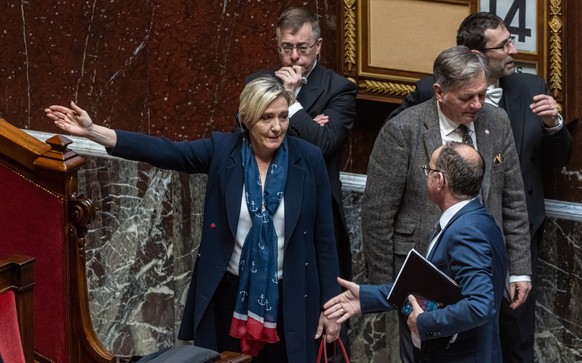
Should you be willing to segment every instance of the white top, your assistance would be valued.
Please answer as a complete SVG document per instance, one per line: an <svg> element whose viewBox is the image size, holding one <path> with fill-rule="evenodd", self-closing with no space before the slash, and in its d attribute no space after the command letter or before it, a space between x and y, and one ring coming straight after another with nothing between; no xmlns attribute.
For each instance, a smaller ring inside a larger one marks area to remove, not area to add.
<svg viewBox="0 0 582 363"><path fill-rule="evenodd" d="M235 241L235 246L228 265L227 271L237 276L239 275L239 267L242 249L243 245L252 225L252 220L247 205L245 197L245 187L243 184L243 190L241 198L241 206ZM278 208L273 218L274 227L278 238L278 250L277 254L278 274L278 278L282 280L282 275L284 248L284 233L285 229L284 216L284 198L282 198Z"/></svg>

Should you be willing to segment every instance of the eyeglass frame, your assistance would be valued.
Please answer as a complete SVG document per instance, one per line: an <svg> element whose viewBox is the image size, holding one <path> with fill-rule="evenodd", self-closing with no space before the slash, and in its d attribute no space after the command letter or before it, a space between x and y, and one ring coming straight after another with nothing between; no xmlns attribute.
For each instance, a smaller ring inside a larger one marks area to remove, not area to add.
<svg viewBox="0 0 582 363"><path fill-rule="evenodd" d="M496 47L482 48L478 50L480 51L484 51L501 50L505 53L509 53L510 47L511 45L515 45L514 44L516 36L512 35L510 37L505 40L502 44Z"/></svg>
<svg viewBox="0 0 582 363"><path fill-rule="evenodd" d="M421 167L424 172L425 176L429 176L431 172L437 172L444 173L441 170L435 169L430 168L429 165L422 165Z"/></svg>
<svg viewBox="0 0 582 363"><path fill-rule="evenodd" d="M293 53L293 50L297 50L298 54L303 55L307 55L310 49L311 49L318 43L321 38L319 38L312 44L311 45L302 43L293 45L289 44L286 45L286 50L284 46L285 45L280 45L279 44L278 49L281 54L290 55Z"/></svg>

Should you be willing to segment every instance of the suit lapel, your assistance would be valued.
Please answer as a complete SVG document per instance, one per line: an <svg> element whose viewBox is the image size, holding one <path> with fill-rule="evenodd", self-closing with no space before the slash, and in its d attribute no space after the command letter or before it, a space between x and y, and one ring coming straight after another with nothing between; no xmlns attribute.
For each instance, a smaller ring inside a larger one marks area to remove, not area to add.
<svg viewBox="0 0 582 363"><path fill-rule="evenodd" d="M323 84L322 79L324 73L322 68L318 62L309 76L307 84L302 86L297 98L300 103L305 110L310 110L312 106L319 97L324 90L321 86Z"/></svg>
<svg viewBox="0 0 582 363"><path fill-rule="evenodd" d="M226 197L225 195L226 210L229 227L233 236L236 236L238 222L240 217L241 201L242 196L241 193L242 185L244 181L243 169L241 155L241 144L239 140L231 152L230 157L230 162L226 168L226 182L225 189Z"/></svg>
<svg viewBox="0 0 582 363"><path fill-rule="evenodd" d="M521 155L522 149L522 143L524 138L525 128L525 122L516 122L523 119L522 115L526 110L523 109L523 105L528 104L527 102L522 102L520 98L524 97L521 92L514 92L508 77L502 77L500 80L500 86L503 90L503 95L501 100L499 106L505 110L509 117L518 155Z"/></svg>
<svg viewBox="0 0 582 363"><path fill-rule="evenodd" d="M299 218L303 196L303 188L305 176L305 170L301 167L297 165L301 159L300 155L296 152L297 148L292 139L289 139L289 156L288 177L285 189L284 201L285 211L285 248L297 224Z"/></svg>
<svg viewBox="0 0 582 363"><path fill-rule="evenodd" d="M481 203L477 200L473 200L466 205L462 208L451 218L447 224L443 229L439 237L435 243L428 256L427 255L427 260L431 261L441 242L446 232L449 228L458 218L464 214L477 209L481 207Z"/></svg>
<svg viewBox="0 0 582 363"><path fill-rule="evenodd" d="M494 151L493 146L496 143L490 138L501 137L501 135L495 135L495 131L499 129L492 126L489 121L488 118L482 117L483 111L474 123L478 150L484 158L486 170L484 176L481 189L481 198L483 201L487 200L491 185L492 166L492 162L494 159Z"/></svg>
<svg viewBox="0 0 582 363"><path fill-rule="evenodd" d="M440 131L440 125L438 117L438 113L436 104L437 100L433 97L432 101L426 101L432 103L432 107L427 107L424 118L424 126L426 130L423 134L423 138L427 155L427 160L430 160L431 155L438 147L442 146L443 143Z"/></svg>

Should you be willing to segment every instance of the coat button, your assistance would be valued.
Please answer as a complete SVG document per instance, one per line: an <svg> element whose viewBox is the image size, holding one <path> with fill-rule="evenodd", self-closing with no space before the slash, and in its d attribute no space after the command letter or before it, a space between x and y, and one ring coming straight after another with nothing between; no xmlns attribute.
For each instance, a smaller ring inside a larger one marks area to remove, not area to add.
<svg viewBox="0 0 582 363"><path fill-rule="evenodd" d="M216 228L216 224L215 223L211 223L210 226L211 229L215 229Z"/></svg>

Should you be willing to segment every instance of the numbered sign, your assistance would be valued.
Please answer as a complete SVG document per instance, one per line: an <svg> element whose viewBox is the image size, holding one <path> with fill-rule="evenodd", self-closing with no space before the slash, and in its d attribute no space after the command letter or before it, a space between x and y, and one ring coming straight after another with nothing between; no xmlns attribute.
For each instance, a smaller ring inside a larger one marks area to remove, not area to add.
<svg viewBox="0 0 582 363"><path fill-rule="evenodd" d="M515 36L515 45L520 52L526 52L537 53L537 24L536 20L537 8L537 1L533 0L480 0L480 10L496 14L503 19L510 33Z"/></svg>

